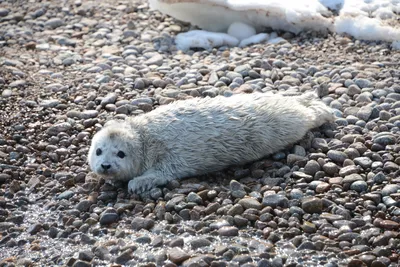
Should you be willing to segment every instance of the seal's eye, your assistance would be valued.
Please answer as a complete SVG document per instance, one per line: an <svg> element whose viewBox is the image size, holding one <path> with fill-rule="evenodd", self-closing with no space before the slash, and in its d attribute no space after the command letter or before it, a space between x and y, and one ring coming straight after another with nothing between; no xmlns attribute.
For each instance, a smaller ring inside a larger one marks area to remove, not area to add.
<svg viewBox="0 0 400 267"><path fill-rule="evenodd" d="M99 147L96 151L96 155L99 156L102 154L102 151Z"/></svg>
<svg viewBox="0 0 400 267"><path fill-rule="evenodd" d="M123 158L125 157L125 153L123 151L119 151L117 154L118 157Z"/></svg>

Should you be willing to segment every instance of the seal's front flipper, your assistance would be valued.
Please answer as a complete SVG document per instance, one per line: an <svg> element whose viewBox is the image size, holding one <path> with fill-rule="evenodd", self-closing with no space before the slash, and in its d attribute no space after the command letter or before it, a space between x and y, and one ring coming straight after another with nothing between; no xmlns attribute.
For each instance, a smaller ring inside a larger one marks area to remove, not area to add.
<svg viewBox="0 0 400 267"><path fill-rule="evenodd" d="M162 186L166 184L169 180L160 173L155 171L148 171L141 176L136 177L129 181L128 186L128 192L131 194L137 194L139 195L149 191L153 188L158 186Z"/></svg>

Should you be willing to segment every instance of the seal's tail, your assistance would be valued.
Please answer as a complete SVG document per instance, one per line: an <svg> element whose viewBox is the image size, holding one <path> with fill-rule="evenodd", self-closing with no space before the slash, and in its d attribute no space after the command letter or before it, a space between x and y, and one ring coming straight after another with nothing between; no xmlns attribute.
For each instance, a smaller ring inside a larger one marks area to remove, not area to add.
<svg viewBox="0 0 400 267"><path fill-rule="evenodd" d="M335 118L334 114L332 109L322 102L315 93L307 93L300 96L299 95L298 100L301 104L307 108L307 117L309 118L310 128L315 128L320 126L328 122L333 122Z"/></svg>

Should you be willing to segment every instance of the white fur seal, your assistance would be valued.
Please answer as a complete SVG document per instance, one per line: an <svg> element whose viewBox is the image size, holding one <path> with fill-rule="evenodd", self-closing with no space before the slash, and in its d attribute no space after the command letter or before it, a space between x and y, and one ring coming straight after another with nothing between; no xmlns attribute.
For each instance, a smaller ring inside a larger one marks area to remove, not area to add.
<svg viewBox="0 0 400 267"><path fill-rule="evenodd" d="M154 187L163 185L172 180L206 173L223 169L234 164L242 164L253 161L280 150L298 141L310 130L334 119L333 111L313 94L308 93L301 96L287 97L255 93L235 95L230 97L200 98L178 101L158 108L148 113L121 121L110 120L93 138L88 157L90 167L92 171L108 180L129 180L128 189L130 193L140 194Z"/></svg>

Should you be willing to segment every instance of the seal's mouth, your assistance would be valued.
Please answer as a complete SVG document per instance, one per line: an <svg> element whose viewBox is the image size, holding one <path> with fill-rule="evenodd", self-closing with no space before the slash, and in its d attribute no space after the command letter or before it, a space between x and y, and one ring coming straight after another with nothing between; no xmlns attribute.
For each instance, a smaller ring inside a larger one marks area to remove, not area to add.
<svg viewBox="0 0 400 267"><path fill-rule="evenodd" d="M103 178L107 180L112 178L115 174L115 171L111 170L107 170L101 169L102 170L98 170L96 173Z"/></svg>

